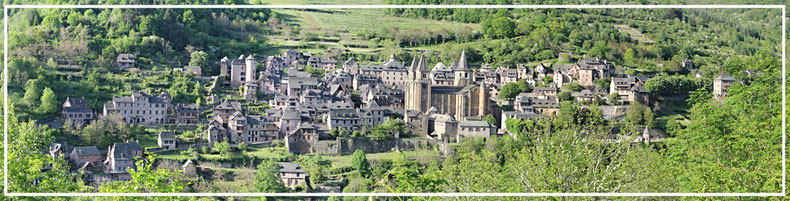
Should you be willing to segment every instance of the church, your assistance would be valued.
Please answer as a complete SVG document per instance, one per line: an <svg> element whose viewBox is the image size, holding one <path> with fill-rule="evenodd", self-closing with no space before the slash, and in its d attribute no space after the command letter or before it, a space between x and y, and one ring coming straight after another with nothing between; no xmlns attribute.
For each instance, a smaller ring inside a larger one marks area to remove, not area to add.
<svg viewBox="0 0 790 201"><path fill-rule="evenodd" d="M418 136L427 136L433 132L434 122L431 120L438 116L451 117L451 121L457 121L480 120L486 115L491 113L489 91L483 82L475 82L473 73L466 60L465 51L462 51L460 59L451 66L453 74L453 83L444 85L432 84L430 70L423 54L419 59L415 56L408 71L408 76L405 88L405 109L404 120L408 123L412 133Z"/></svg>

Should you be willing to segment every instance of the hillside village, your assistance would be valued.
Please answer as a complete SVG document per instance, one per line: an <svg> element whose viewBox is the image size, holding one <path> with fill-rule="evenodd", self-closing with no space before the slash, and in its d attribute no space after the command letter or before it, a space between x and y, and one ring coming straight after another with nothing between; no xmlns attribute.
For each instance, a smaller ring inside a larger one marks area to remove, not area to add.
<svg viewBox="0 0 790 201"><path fill-rule="evenodd" d="M74 167L96 172L87 180L95 185L109 181L130 179L127 170L135 168L135 161L147 153L160 153L211 148L219 143L238 148L283 146L290 154L349 155L357 150L373 153L422 149L433 147L445 156L453 152L453 144L472 138L512 135L507 128L507 119L536 120L556 117L562 101L572 101L582 107L595 105L607 121L621 121L629 111L629 104L649 104L650 94L643 86L649 77L631 76L617 70L613 64L603 59L584 57L570 63L553 65L541 63L535 66L518 65L514 68L493 68L487 64L480 66L470 66L464 51L460 52L460 58L451 64L427 62L424 55L415 57L410 61L398 61L394 55L379 64L362 65L353 59L341 61L290 50L275 56L244 55L223 58L218 61L220 76L202 76L200 65L171 69L201 79L211 80L204 105L175 103L167 92L152 94L139 90L128 96L115 96L99 110L93 110L82 97L66 97L60 116L67 126L82 127L103 116L116 116L128 124L163 129L156 134L156 147L142 147L138 141L115 142L107 148L94 146L68 147L68 143L53 143L49 149L54 158L61 152ZM283 182L290 187L304 185L309 176L298 165L288 161L280 162ZM662 131L644 126L642 136L627 137L629 143L648 143L662 140L667 137ZM714 81L713 96L726 97L727 90L736 80L730 75L720 75ZM519 91L515 97L502 100L503 86L526 82L530 91ZM118 70L135 69L135 56L121 53L116 60ZM188 158L180 168L187 176L197 177L199 162ZM199 141L187 141L174 134L202 127ZM683 66L693 71L695 65L686 59ZM613 129L612 140L624 139ZM608 89L595 85L603 80L608 83ZM317 75L316 69L324 73Z"/></svg>

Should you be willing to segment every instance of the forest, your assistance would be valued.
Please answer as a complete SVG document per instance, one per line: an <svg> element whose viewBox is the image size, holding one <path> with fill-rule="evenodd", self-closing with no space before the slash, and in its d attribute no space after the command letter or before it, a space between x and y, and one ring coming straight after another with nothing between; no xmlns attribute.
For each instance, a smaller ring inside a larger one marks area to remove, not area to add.
<svg viewBox="0 0 790 201"><path fill-rule="evenodd" d="M365 41L371 53L335 55L340 62L354 57L363 62L378 62L393 52L402 62L418 53L405 50L426 50L430 62L452 63L464 49L475 66L489 64L495 68L514 68L519 64L535 65L539 63L564 64L581 57L596 57L612 61L618 69L635 76L656 76L644 85L655 96L688 96L682 120L672 119L660 112L661 107L677 107L656 101L651 105L632 105L625 121L607 121L597 109L581 108L564 101L556 118L534 121L507 120L507 128L516 135L482 140L469 140L455 146L457 153L442 160L422 161L401 154L391 159L373 160L363 152L354 152L350 164L338 167L327 156L281 153L266 159L243 176L250 179L243 186L254 192L284 192L276 174L269 174L278 161L292 159L305 167L317 183L338 172L343 175L344 193L361 192L602 192L606 193L671 192L721 192L734 193L757 192L781 192L782 105L781 70L781 11L772 9L403 9L381 9L387 17L473 24L480 27L437 28L435 32L427 32L419 28L387 28L361 31L351 36L356 41ZM59 136L78 135L104 146L111 142L137 136L141 131L133 126L115 124L111 118L102 121L108 126L77 131L61 131L41 126L34 120L58 117L59 105L68 97L84 97L95 110L115 96L128 95L133 91L169 92L177 103L198 103L207 96L208 83L168 69L188 65L202 66L206 75L219 75L218 60L223 57L244 54L270 55L291 47L277 42L273 38L299 36L309 41L299 45L309 50L326 48L313 42L325 36L290 20L287 14L295 10L269 9L10 9L9 14L9 62L8 99L10 103L8 123L8 183L9 192L195 192L228 190L198 181L183 180L180 172L157 168L161 159L153 156L140 161L131 181L112 182L95 189L82 183L79 176L69 174L66 160L49 158L45 149ZM673 138L649 145L607 142L608 133L617 126L626 135L640 135L639 125L656 125ZM718 74L728 74L744 82L730 88L726 99L717 102L711 95L712 80ZM116 56L124 53L136 54L141 71L123 72L112 70ZM266 1L217 0L184 2L168 0L161 4L260 4ZM463 4L467 1L406 0L384 0L384 4ZM226 147L202 151L224 156L245 154L247 149ZM681 64L683 59L691 59L704 76L696 78ZM524 3L505 0L483 0L479 4L501 4ZM215 200L211 198L149 198L149 200ZM152 3L136 1L109 0L103 4ZM330 197L319 199L368 200L368 197ZM52 0L47 4L70 4L87 2ZM101 197L107 200L137 200L132 197ZM29 1L10 1L5 4L25 4ZM559 53L571 53L571 58L561 58ZM746 75L743 70L757 71L756 75Z"/></svg>

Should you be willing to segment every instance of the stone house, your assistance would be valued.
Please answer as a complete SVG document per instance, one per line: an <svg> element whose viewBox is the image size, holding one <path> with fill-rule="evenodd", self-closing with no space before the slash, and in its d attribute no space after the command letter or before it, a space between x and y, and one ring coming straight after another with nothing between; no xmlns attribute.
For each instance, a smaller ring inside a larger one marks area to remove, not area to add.
<svg viewBox="0 0 790 201"><path fill-rule="evenodd" d="M473 137L478 138L483 138L486 140L491 136L496 134L496 126L490 124L490 123L483 121L459 121L458 124L457 134L456 138L456 142L459 143L463 141L463 138Z"/></svg>
<svg viewBox="0 0 790 201"><path fill-rule="evenodd" d="M229 138L231 143L239 143L244 142L248 144L252 144L279 139L278 133L279 129L276 125L275 122L265 117L257 115L246 115L239 112L237 112L229 117L227 123L230 134Z"/></svg>
<svg viewBox="0 0 790 201"><path fill-rule="evenodd" d="M453 71L453 67L451 66L447 66L442 63L437 63L434 68L430 69L430 74L429 72L430 80L432 85L444 85L449 86L454 84L455 75ZM412 66L416 65L413 62Z"/></svg>
<svg viewBox="0 0 790 201"><path fill-rule="evenodd" d="M200 110L198 106L194 104L188 104L178 103L171 109L170 114L167 122L170 124L195 124L199 123L198 121L198 117L200 114Z"/></svg>
<svg viewBox="0 0 790 201"><path fill-rule="evenodd" d="M279 173L283 183L286 187L293 188L300 186L307 186L306 182L308 177L308 175L305 170L301 168L298 164L287 162L278 162L280 166Z"/></svg>
<svg viewBox="0 0 790 201"><path fill-rule="evenodd" d="M307 61L307 65L314 67L312 68L322 69L326 71L331 71L335 69L336 67L336 63L335 59L331 58L318 57L312 56L314 57L309 57Z"/></svg>
<svg viewBox="0 0 790 201"><path fill-rule="evenodd" d="M504 71L503 69L500 79L500 84L503 86L508 83L514 83L518 81L518 69L505 69Z"/></svg>
<svg viewBox="0 0 790 201"><path fill-rule="evenodd" d="M277 123L278 126L280 130L279 135L284 136L291 132L291 131L295 130L301 121L301 113L298 111L294 109L287 109L282 111L282 115Z"/></svg>
<svg viewBox="0 0 790 201"><path fill-rule="evenodd" d="M186 178L196 178L197 176L197 170L196 166L192 160L190 159L188 159L182 166L182 172Z"/></svg>
<svg viewBox="0 0 790 201"><path fill-rule="evenodd" d="M284 61L286 64L290 64L294 62L294 61L298 62L301 58L302 54L300 52L290 49L288 50L287 50L279 56L284 60Z"/></svg>
<svg viewBox="0 0 790 201"><path fill-rule="evenodd" d="M172 133L174 132L168 131L161 131L158 135L158 137L157 142L159 147L165 150L171 150L176 148L176 143L177 139L175 134Z"/></svg>
<svg viewBox="0 0 790 201"><path fill-rule="evenodd" d="M319 135L317 131L317 127L309 123L300 123L297 128L290 132L286 135L284 140L286 149L293 154L300 154L313 153L313 145L317 143L319 139Z"/></svg>
<svg viewBox="0 0 790 201"><path fill-rule="evenodd" d="M84 98L72 97L67 97L65 101L62 106L61 118L67 121L69 121L75 126L88 124L90 120L95 118L96 116L95 112L88 106Z"/></svg>
<svg viewBox="0 0 790 201"><path fill-rule="evenodd" d="M121 69L128 68L134 68L136 64L136 57L132 54L119 54L116 59L116 67Z"/></svg>
<svg viewBox="0 0 790 201"><path fill-rule="evenodd" d="M534 92L536 98L541 99L548 99L549 97L553 97L557 95L559 92L559 88L553 87L535 87L533 91L533 94Z"/></svg>
<svg viewBox="0 0 790 201"><path fill-rule="evenodd" d="M574 97L577 101L581 103L590 104L594 101L596 96L593 92L588 89L585 89L579 92L572 92L572 97Z"/></svg>
<svg viewBox="0 0 790 201"><path fill-rule="evenodd" d="M354 90L358 90L363 86L376 86L380 84L382 84L382 80L378 77L373 75L362 74L358 74L353 76L352 85Z"/></svg>
<svg viewBox="0 0 790 201"><path fill-rule="evenodd" d="M128 174L127 169L136 168L135 161L136 163L137 158L142 157L143 153L143 149L141 147L138 142L126 141L128 142L117 142L112 145L108 148L108 152L106 160L103 162L105 167L105 173L114 174Z"/></svg>
<svg viewBox="0 0 790 201"><path fill-rule="evenodd" d="M718 75L714 80L713 93L714 97L719 98L727 96L727 91L730 86L736 81L736 79L729 75Z"/></svg>
<svg viewBox="0 0 790 201"><path fill-rule="evenodd" d="M213 115L218 115L222 119L226 119L236 112L242 112L242 108L240 103L235 101L230 101L226 99L219 104L215 106L214 107L212 111Z"/></svg>
<svg viewBox="0 0 790 201"><path fill-rule="evenodd" d="M199 66L184 66L183 68L183 72L188 74L197 75L197 76L202 75L202 68Z"/></svg>
<svg viewBox="0 0 790 201"><path fill-rule="evenodd" d="M111 103L106 103L104 106L103 115L119 114L127 124L137 124L154 125L166 123L166 118L168 115L168 110L172 107L170 95L164 92L163 92L158 96L152 96L144 92L137 91L132 93L131 96L113 96Z"/></svg>
<svg viewBox="0 0 790 201"><path fill-rule="evenodd" d="M79 167L84 167L85 163L86 164L91 167L97 167L102 164L102 156L99 150L94 146L90 146L86 147L76 147L70 152L69 157L70 161Z"/></svg>
<svg viewBox="0 0 790 201"><path fill-rule="evenodd" d="M620 100L628 102L636 101L646 105L649 101L649 92L642 86L643 80L633 76L629 76L625 78L612 78L610 85L609 93L617 93Z"/></svg>
<svg viewBox="0 0 790 201"><path fill-rule="evenodd" d="M343 67L344 71L353 75L358 74L359 74L359 65L354 58L351 58L344 62L343 63Z"/></svg>

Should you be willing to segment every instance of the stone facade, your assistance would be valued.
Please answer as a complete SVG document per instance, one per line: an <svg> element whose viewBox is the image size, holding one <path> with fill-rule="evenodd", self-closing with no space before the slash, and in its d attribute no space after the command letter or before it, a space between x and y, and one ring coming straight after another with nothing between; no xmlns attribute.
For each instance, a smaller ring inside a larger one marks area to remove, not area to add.
<svg viewBox="0 0 790 201"><path fill-rule="evenodd" d="M106 103L104 106L103 115L120 114L124 121L130 124L137 124L154 125L166 123L166 118L168 115L168 110L172 107L170 96L166 93L162 93L158 96L152 96L144 92L138 92L133 92L131 96L125 96L121 97L117 96L113 96L111 103Z"/></svg>
<svg viewBox="0 0 790 201"><path fill-rule="evenodd" d="M65 101L62 106L61 118L67 121L70 121L73 126L80 126L88 124L92 119L96 118L96 114L87 104L84 98L71 97L67 97Z"/></svg>

